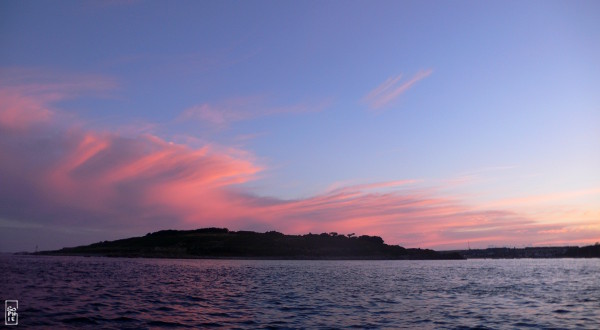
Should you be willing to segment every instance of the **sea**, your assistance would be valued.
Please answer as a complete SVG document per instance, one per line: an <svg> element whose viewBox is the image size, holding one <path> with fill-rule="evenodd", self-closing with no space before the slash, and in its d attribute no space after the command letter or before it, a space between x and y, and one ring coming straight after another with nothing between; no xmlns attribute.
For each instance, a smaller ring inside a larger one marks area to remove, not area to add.
<svg viewBox="0 0 600 330"><path fill-rule="evenodd" d="M112 329L177 328L239 328L243 329L278 328L362 328L419 329L600 329L600 259L523 259L499 260L405 261L259 260L163 259L1 255L0 260L0 300L18 300L18 327L60 329L71 328Z"/></svg>

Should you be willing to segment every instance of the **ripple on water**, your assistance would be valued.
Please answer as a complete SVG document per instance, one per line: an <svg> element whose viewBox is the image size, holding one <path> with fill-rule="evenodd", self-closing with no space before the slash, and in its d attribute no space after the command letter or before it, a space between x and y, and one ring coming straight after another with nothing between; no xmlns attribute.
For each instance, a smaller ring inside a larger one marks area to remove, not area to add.
<svg viewBox="0 0 600 330"><path fill-rule="evenodd" d="M522 328L569 328L600 329L600 316L597 312L600 290L600 260L479 260L457 261L272 261L232 260L168 260L11 256L1 256L0 273L10 280L0 282L0 291L10 299L20 299L20 324L56 328L72 327L97 328L178 328L182 327L199 328L221 327L234 328L308 328L331 327L381 328L439 328L480 329L509 327Z"/></svg>

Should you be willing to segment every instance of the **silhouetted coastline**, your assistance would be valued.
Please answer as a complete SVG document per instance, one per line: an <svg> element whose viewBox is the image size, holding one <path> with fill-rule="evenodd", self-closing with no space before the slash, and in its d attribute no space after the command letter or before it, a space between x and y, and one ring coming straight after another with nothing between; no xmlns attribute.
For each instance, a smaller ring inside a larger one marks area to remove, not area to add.
<svg viewBox="0 0 600 330"><path fill-rule="evenodd" d="M66 248L54 251L46 251L35 253L42 255L70 255L120 257L179 258L292 259L345 259L368 260L372 259L393 260L421 260L464 259L457 253L441 253L427 249L407 249L397 245L386 245L381 237L364 235L360 236L331 233L296 235L286 235L273 231L262 233L247 231L230 231L225 228L205 228L194 230L166 230L150 233L142 237L100 242L85 246Z"/></svg>
<svg viewBox="0 0 600 330"><path fill-rule="evenodd" d="M597 243L594 245L580 247L576 246L548 247L537 247L515 248L502 247L500 248L475 249L448 251L460 254L462 256L467 259L507 259L530 258L534 258L538 259L545 258L600 258L600 244Z"/></svg>
<svg viewBox="0 0 600 330"><path fill-rule="evenodd" d="M287 235L274 231L263 233L248 231L230 231L225 228L205 228L193 230L164 230L148 234L142 237L135 237L112 241L104 241L85 246L69 247L58 250L33 253L40 255L63 255L86 256L165 258L277 259L318 259L361 260L450 260L473 259L554 258L600 258L600 244L581 247L573 246L556 247L498 248L439 251L424 249L406 248L396 245L386 245L381 237L364 235L358 236L353 234L341 235L334 232L330 233L295 235Z"/></svg>

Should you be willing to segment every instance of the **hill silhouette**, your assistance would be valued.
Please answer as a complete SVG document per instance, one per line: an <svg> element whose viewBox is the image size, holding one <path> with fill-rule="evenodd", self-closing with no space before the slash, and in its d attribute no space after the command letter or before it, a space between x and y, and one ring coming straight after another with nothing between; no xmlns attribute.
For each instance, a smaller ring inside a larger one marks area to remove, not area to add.
<svg viewBox="0 0 600 330"><path fill-rule="evenodd" d="M230 231L225 228L205 228L194 230L166 230L150 233L142 237L136 237L112 241L104 241L85 246L65 248L59 250L38 252L43 255L72 255L124 257L179 258L249 258L272 259L407 259L413 260L454 259L464 259L459 253L442 253L427 249L407 249L397 245L386 245L381 237L364 235L360 236L331 233L296 235L287 235L274 231L263 233L248 231Z"/></svg>
<svg viewBox="0 0 600 330"><path fill-rule="evenodd" d="M580 247L576 246L541 247L511 248L505 247L499 248L473 249L452 251L468 259L480 259L484 258L497 259L535 258L600 258L600 243L593 245Z"/></svg>

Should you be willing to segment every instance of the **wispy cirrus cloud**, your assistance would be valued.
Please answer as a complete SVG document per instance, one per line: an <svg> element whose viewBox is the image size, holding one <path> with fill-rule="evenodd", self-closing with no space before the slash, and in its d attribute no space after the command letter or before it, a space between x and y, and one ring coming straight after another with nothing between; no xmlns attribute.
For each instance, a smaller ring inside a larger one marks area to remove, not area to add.
<svg viewBox="0 0 600 330"><path fill-rule="evenodd" d="M0 123L5 129L18 130L26 129L36 124L49 120L51 113L40 101L25 96L18 93L4 90L0 90L0 98L2 101L0 104ZM22 109L28 109L28 111L22 111Z"/></svg>
<svg viewBox="0 0 600 330"><path fill-rule="evenodd" d="M390 103L408 90L419 81L429 76L433 72L432 68L424 71L420 71L408 80L406 81L402 81L402 74L395 77L390 77L383 83L366 95L362 100L373 110L388 106Z"/></svg>
<svg viewBox="0 0 600 330"><path fill-rule="evenodd" d="M268 116L288 114L297 114L317 112L321 111L327 107L332 102L328 99L315 103L305 103L283 106L276 106L272 105L263 97L247 97L245 98L234 98L214 104L204 103L186 109L178 118L179 121L188 120L195 120L223 128L235 122Z"/></svg>
<svg viewBox="0 0 600 330"><path fill-rule="evenodd" d="M5 92L9 92L22 95L34 100L41 102L48 106L55 101L78 96L94 94L101 95L106 92L112 90L118 86L116 79L105 75L97 74L74 74L44 69L15 67L0 67L0 87Z"/></svg>
<svg viewBox="0 0 600 330"><path fill-rule="evenodd" d="M54 112L51 106L53 102L85 94L96 93L103 93L114 88L117 84L115 80L109 77L97 75L67 74L46 70L16 67L0 67L0 116L0 122L4 129L25 129L38 124L46 122L53 116Z"/></svg>

